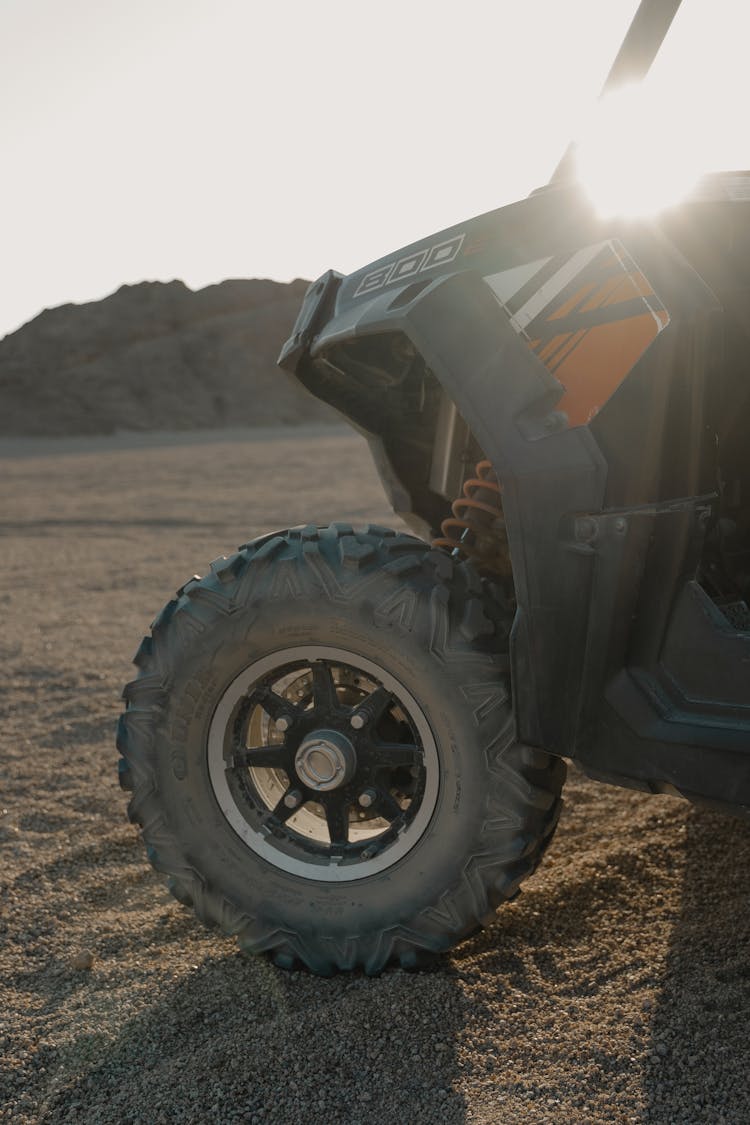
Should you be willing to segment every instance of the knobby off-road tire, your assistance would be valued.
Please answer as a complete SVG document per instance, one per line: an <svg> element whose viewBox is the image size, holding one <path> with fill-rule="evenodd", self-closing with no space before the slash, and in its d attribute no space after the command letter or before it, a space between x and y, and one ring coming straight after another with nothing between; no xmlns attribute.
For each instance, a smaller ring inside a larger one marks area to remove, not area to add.
<svg viewBox="0 0 750 1125"><path fill-rule="evenodd" d="M207 577L191 579L160 613L134 659L140 673L124 690L127 707L118 727L121 784L130 791L129 818L141 826L150 862L166 875L173 894L203 920L236 935L247 952L267 951L285 968L301 961L319 974L362 967L372 974L394 960L409 968L427 955L446 950L493 918L496 907L516 894L521 881L536 868L558 821L564 762L516 743L507 680L507 618L471 568L413 538L383 528L334 525L326 529L304 528L264 537L213 563Z"/></svg>

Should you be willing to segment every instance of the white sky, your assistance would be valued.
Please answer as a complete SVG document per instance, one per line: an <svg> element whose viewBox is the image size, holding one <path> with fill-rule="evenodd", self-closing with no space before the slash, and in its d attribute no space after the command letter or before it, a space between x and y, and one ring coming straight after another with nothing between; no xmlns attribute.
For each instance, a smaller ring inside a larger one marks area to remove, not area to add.
<svg viewBox="0 0 750 1125"><path fill-rule="evenodd" d="M181 278L194 288L230 277L313 278L330 266L348 273L401 245L522 196L546 180L592 104L637 5L637 0L257 0L2 0L0 7L0 337L53 304L98 299L124 283ZM750 17L746 0L684 0L654 75L708 100L717 113L700 126L714 133L714 166L747 166L750 153L736 154L747 133L746 55Z"/></svg>

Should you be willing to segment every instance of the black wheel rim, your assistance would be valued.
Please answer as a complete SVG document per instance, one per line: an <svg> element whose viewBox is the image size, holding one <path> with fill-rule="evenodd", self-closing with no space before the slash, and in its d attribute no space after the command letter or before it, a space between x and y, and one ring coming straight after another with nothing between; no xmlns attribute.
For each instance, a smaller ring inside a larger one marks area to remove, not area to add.
<svg viewBox="0 0 750 1125"><path fill-rule="evenodd" d="M247 667L227 689L215 713L208 739L209 774L223 815L251 849L276 866L303 877L333 881L362 878L397 862L415 846L433 812L438 793L438 761L434 738L421 707L407 689L387 671L345 650L318 647L305 650L286 650Z"/></svg>

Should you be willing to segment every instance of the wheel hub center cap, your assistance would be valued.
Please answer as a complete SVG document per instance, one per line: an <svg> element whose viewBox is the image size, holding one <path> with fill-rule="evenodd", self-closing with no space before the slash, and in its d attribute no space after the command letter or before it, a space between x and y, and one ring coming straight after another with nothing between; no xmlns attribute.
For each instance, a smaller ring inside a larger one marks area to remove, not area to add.
<svg viewBox="0 0 750 1125"><path fill-rule="evenodd" d="M318 791L329 791L337 788L349 781L356 771L357 760L355 751L350 741L340 732L325 729L314 731L304 739L295 756L295 768L300 779L308 788Z"/></svg>

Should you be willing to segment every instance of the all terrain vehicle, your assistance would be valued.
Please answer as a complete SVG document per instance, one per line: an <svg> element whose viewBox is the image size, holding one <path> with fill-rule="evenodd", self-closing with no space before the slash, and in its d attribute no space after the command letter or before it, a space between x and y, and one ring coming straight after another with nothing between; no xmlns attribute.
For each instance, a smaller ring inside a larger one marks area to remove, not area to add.
<svg viewBox="0 0 750 1125"><path fill-rule="evenodd" d="M330 271L312 285L279 362L311 392L340 411L367 438L391 504L415 535L373 526L307 526L268 533L188 582L160 614L139 650L119 729L120 775L155 868L167 875L174 895L255 952L270 951L280 966L301 962L317 972L416 964L487 924L536 867L556 827L567 758L598 779L746 813L750 805L750 233L750 173L712 175L680 206L645 222L599 219L565 162L549 188L400 250L346 277ZM643 4L614 69L645 70L677 4Z"/></svg>

